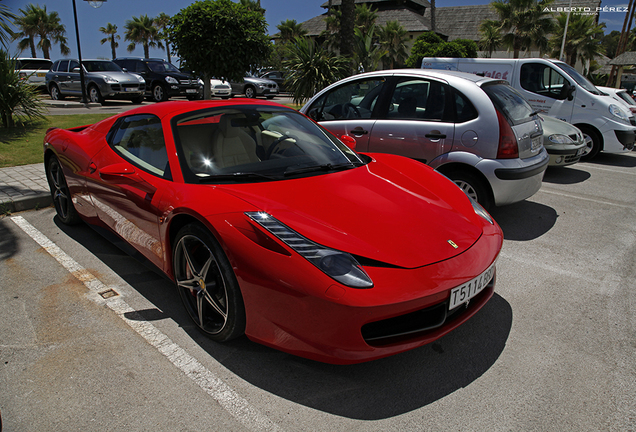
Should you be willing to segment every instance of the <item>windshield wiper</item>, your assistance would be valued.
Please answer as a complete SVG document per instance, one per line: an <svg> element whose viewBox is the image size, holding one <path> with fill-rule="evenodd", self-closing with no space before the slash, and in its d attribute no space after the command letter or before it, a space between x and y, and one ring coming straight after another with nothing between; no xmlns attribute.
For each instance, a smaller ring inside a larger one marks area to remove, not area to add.
<svg viewBox="0 0 636 432"><path fill-rule="evenodd" d="M350 169L357 167L353 162L345 162L347 163L334 164L330 164L330 163L312 166L305 167L294 169L289 169L284 172L284 176L289 176L298 174L314 172L321 171L334 171Z"/></svg>
<svg viewBox="0 0 636 432"><path fill-rule="evenodd" d="M255 179L259 179L271 181L272 180L278 180L280 177L276 177L258 173L254 172L234 172L236 173L210 175L209 177L199 177L200 182L212 182L222 180L234 180Z"/></svg>

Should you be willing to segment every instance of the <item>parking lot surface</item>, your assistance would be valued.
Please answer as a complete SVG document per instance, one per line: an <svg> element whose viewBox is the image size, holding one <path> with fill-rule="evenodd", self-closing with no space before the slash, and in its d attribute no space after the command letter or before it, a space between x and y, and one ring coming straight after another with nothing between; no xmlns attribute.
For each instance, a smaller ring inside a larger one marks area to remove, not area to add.
<svg viewBox="0 0 636 432"><path fill-rule="evenodd" d="M588 431L634 431L636 422L636 153L599 156L595 161L547 171L540 191L528 200L491 212L505 233L504 247L498 260L496 293L489 303L467 323L431 345L385 359L352 366L325 365L272 350L242 338L221 346L203 337L189 320L171 283L109 243L87 226L66 227L59 222L52 207L8 215L0 219L0 410L5 431L76 430L242 431L247 430L304 431Z"/></svg>

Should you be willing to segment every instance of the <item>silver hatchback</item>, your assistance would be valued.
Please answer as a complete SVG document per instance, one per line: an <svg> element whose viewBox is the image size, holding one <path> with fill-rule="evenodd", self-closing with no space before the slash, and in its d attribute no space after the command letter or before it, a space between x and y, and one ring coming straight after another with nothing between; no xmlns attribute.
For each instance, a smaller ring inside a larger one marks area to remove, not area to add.
<svg viewBox="0 0 636 432"><path fill-rule="evenodd" d="M521 201L531 196L539 190L549 157L543 145L543 132L540 120L525 99L504 81L459 72L406 69L373 72L352 76L327 87L312 98L301 110L337 136L348 135L356 138L356 151L390 153L406 156L428 164L451 179L471 197L487 208Z"/></svg>

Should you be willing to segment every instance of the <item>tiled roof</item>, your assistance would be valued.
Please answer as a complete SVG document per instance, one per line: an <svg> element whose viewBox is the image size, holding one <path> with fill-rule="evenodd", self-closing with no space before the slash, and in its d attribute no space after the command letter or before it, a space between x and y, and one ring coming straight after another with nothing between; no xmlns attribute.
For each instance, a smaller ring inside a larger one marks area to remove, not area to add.
<svg viewBox="0 0 636 432"><path fill-rule="evenodd" d="M428 8L431 6L428 0L408 0L407 3L412 3L418 6L422 6ZM362 3L385 3L392 2L395 0L355 0L355 4ZM341 6L341 0L332 0L332 6ZM326 9L329 3L325 2L320 6Z"/></svg>
<svg viewBox="0 0 636 432"><path fill-rule="evenodd" d="M616 57L609 62L610 65L624 66L629 65L636 65L636 51L628 51L630 52L625 52Z"/></svg>

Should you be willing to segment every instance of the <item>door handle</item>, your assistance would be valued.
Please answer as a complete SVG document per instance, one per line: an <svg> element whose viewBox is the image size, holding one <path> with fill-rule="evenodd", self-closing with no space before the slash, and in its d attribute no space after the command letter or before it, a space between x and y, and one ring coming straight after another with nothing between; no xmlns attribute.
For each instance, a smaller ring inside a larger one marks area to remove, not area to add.
<svg viewBox="0 0 636 432"><path fill-rule="evenodd" d="M433 139L444 139L446 138L446 134L444 134L437 130L434 130L427 134L425 134L425 137Z"/></svg>
<svg viewBox="0 0 636 432"><path fill-rule="evenodd" d="M362 127L356 127L349 132L352 134L358 136L366 134L368 134L368 131L363 129Z"/></svg>

